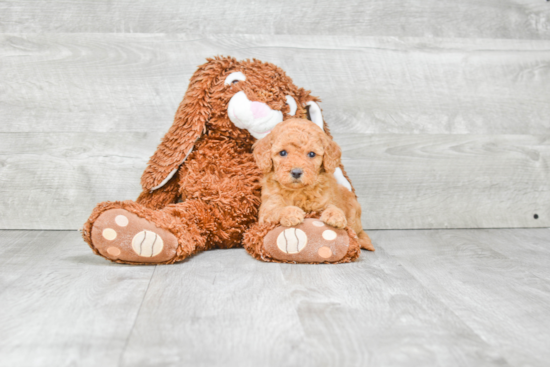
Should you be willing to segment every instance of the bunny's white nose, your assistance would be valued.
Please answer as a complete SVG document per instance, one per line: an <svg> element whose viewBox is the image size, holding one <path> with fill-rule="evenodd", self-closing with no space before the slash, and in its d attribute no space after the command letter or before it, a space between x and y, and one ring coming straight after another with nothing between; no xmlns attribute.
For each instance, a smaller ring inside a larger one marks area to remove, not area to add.
<svg viewBox="0 0 550 367"><path fill-rule="evenodd" d="M281 111L273 110L265 103L257 102L251 102L243 91L240 91L232 97L228 105L228 115L233 124L239 128L248 130L255 139L260 139L264 137L279 123L283 121L283 115Z"/></svg>

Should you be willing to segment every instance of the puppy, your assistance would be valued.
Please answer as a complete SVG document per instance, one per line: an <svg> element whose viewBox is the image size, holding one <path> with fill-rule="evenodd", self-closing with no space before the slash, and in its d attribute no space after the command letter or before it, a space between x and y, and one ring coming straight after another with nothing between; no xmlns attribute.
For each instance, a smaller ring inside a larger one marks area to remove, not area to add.
<svg viewBox="0 0 550 367"><path fill-rule="evenodd" d="M277 125L268 136L256 142L254 146L254 156L258 166L264 173L262 181L262 201L259 212L259 223L269 222L278 223L284 226L295 226L303 222L306 214L310 212L322 212L320 219L325 223L336 228L351 227L356 233L362 248L374 251L370 238L362 229L361 220L361 208L354 194L343 186L338 184L334 176L335 169L340 165L341 152L340 147L313 122L302 119L291 119Z"/></svg>

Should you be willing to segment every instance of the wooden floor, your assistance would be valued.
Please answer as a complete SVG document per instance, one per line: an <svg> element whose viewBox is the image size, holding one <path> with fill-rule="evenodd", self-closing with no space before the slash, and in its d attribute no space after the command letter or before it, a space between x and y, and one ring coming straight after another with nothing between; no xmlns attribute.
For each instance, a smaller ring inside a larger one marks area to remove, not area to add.
<svg viewBox="0 0 550 367"><path fill-rule="evenodd" d="M11 366L367 366L547 366L550 359L550 229L495 230L399 230L370 232L378 250L374 253L363 252L359 262L337 266L287 265L258 262L241 249L209 251L180 264L168 266L129 266L114 264L94 255L75 231L0 231L0 366Z"/></svg>

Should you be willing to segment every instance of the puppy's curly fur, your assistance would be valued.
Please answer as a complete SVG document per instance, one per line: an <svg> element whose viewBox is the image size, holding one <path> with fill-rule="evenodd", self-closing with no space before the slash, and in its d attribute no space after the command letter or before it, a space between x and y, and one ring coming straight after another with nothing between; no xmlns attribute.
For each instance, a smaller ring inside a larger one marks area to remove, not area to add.
<svg viewBox="0 0 550 367"><path fill-rule="evenodd" d="M303 222L307 212L322 212L320 219L325 223L337 228L343 228L348 226L356 232L361 248L374 251L370 238L362 229L361 220L361 208L354 193L343 186L338 184L334 176L335 169L340 165L341 148L313 122L302 119L290 119L276 126L270 134L256 143L254 147L254 156L259 168L265 173L262 182L262 202L259 212L259 223L279 223L285 226L294 226Z"/></svg>

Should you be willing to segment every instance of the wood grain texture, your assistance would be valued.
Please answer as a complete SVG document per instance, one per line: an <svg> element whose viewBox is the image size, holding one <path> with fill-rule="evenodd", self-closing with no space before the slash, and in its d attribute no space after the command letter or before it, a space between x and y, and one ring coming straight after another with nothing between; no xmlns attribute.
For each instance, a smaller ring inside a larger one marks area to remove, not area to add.
<svg viewBox="0 0 550 367"><path fill-rule="evenodd" d="M476 243L481 243L492 251L510 259L517 261L517 267L529 272L538 277L549 281L550 279L550 248L550 238L549 231L543 229L531 231L517 231L510 229L491 229L493 230L475 231L476 239Z"/></svg>
<svg viewBox="0 0 550 367"><path fill-rule="evenodd" d="M278 264L266 264L253 259L242 249L235 251L216 250L203 253L183 263L168 267L158 267L152 280L122 359L122 365L156 366L160 365L173 366L183 365L204 366L248 366L269 365L278 366L287 365L303 352L300 345L303 340L302 329L295 310L291 304L287 289Z"/></svg>
<svg viewBox="0 0 550 367"><path fill-rule="evenodd" d="M149 158L153 153L162 135L139 133L14 133L0 135L0 195L4 198L1 202L0 228L17 229L79 229L86 220L97 203L105 201L136 199L141 191L140 178Z"/></svg>
<svg viewBox="0 0 550 367"><path fill-rule="evenodd" d="M52 236L45 232L39 231L3 231L0 236L0 295L35 264L25 261L37 251L36 247L39 242L44 252L56 247L60 239L64 235L61 233L57 233Z"/></svg>
<svg viewBox="0 0 550 367"><path fill-rule="evenodd" d="M305 335L304 343L310 351L311 359L303 364L314 366L431 366L474 365L503 366L507 365L498 351L477 336L452 312L441 303L436 295L427 290L384 250L384 244L377 241L377 231L371 234L377 246L376 253L363 252L358 262L340 267L315 266L311 267L282 265L282 270Z"/></svg>
<svg viewBox="0 0 550 367"><path fill-rule="evenodd" d="M0 32L48 32L105 33L120 32L143 33L191 33L202 34L225 33L315 35L369 35L478 38L508 38L529 39L550 38L550 9L543 1L515 0L486 0L482 2L472 0L450 1L424 0L392 1L348 1L344 2L304 0L298 3L288 0L272 2L252 2L240 0L224 1L205 0L201 2L166 0L154 2L121 0L113 2L96 2L28 0L20 1L0 1Z"/></svg>
<svg viewBox="0 0 550 367"><path fill-rule="evenodd" d="M0 234L2 252L0 270L2 282L0 286L0 365L8 366L118 366L120 356L126 344L126 339L133 324L155 267L134 267L113 265L94 255L80 237L78 232L60 232L46 231L16 232L24 235L15 241L10 240L14 232L3 230Z"/></svg>
<svg viewBox="0 0 550 367"><path fill-rule="evenodd" d="M265 263L252 259L243 249L215 250L200 254L182 263L164 266L133 266L114 264L94 255L76 231L0 231L0 358L2 366L217 366L275 366L288 365L311 366L546 366L549 356L550 331L547 307L550 297L547 264L549 229L515 229L511 230L490 230L370 231L377 252L362 252L359 262L339 265L298 265Z"/></svg>
<svg viewBox="0 0 550 367"><path fill-rule="evenodd" d="M550 40L528 41L523 40L307 36L216 35L212 36L131 34L0 34L0 67L4 75L0 87L0 113L3 117L2 132L59 131L72 132L97 131L165 132L171 124L175 111L185 92L189 77L206 58L219 54L232 55L240 59L253 57L279 65L301 86L321 97L325 116L334 132L378 133L481 134L550 134L550 105L547 97L550 91Z"/></svg>
<svg viewBox="0 0 550 367"><path fill-rule="evenodd" d="M344 165L355 187L363 212L362 217L363 227L376 229L457 228L550 227L550 136L500 135L387 135L338 134L334 137L342 148Z"/></svg>
<svg viewBox="0 0 550 367"><path fill-rule="evenodd" d="M550 227L550 169L550 138L546 136L508 135L485 136L475 135L397 135L335 134L335 139L343 148L343 161L355 187L363 210L363 227L370 229L427 228ZM77 229L84 223L97 203L102 201L135 199L141 190L139 183L140 176L162 135L152 133L0 133L0 195L4 198L0 203L0 229Z"/></svg>
<svg viewBox="0 0 550 367"><path fill-rule="evenodd" d="M227 366L382 366L417 365L427 366L454 365L459 361L465 365L506 365L495 350L475 335L451 312L381 250L375 254L367 253L359 263L340 266L311 266L268 264L257 262L240 249L211 251L172 267L157 267L122 359L124 365L156 366L160 365Z"/></svg>
<svg viewBox="0 0 550 367"><path fill-rule="evenodd" d="M532 263L522 261L522 257L510 252L508 257L498 250L500 243L508 243L508 246L516 246L517 253L521 253L524 248L523 243L534 237L537 242L540 237L546 237L546 248L550 237L550 229L540 229L527 232L503 231L460 230L452 231L411 231L377 232L376 243L383 244L384 249L392 256L425 287L431 291L477 334L486 342L497 347L508 362L515 366L523 365L540 366L547 364L550 357L550 334L540 330L550 330L550 320L547 316L550 302L550 288L547 277L542 278L531 271ZM538 265L548 264L540 257ZM543 253L547 251L541 250L537 253Z"/></svg>

